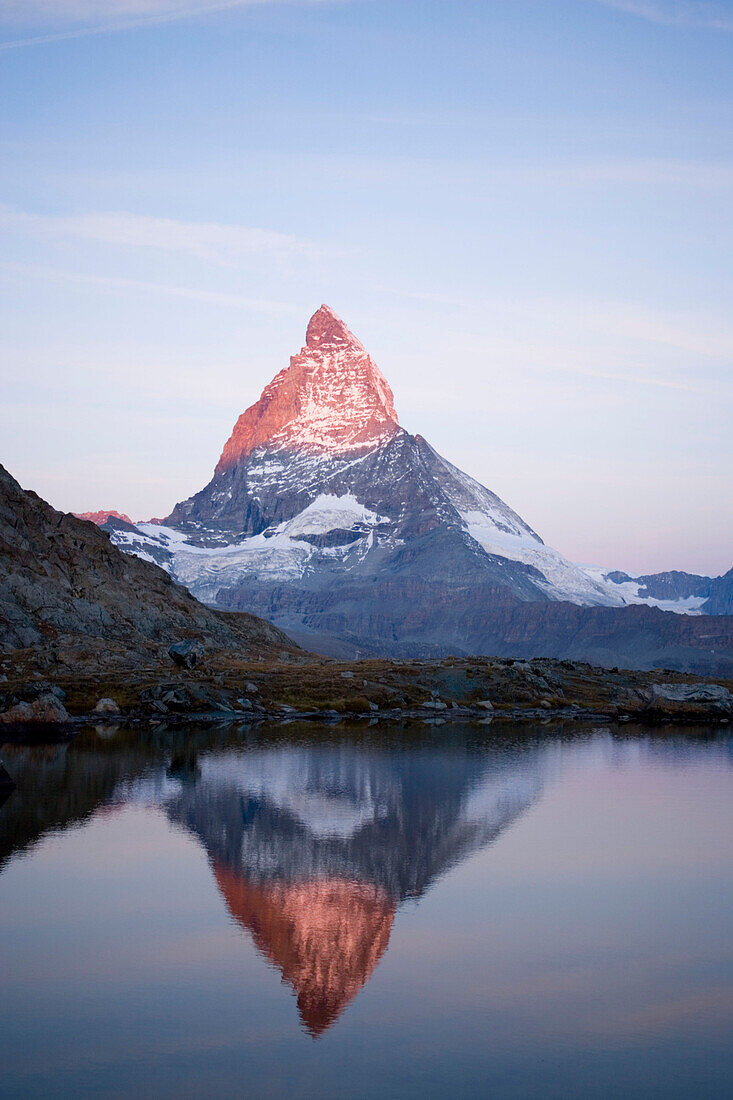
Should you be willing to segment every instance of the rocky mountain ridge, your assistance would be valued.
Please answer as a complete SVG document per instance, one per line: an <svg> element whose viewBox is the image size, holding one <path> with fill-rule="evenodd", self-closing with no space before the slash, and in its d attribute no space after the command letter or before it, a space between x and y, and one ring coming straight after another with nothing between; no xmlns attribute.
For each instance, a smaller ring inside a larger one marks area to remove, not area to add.
<svg viewBox="0 0 733 1100"><path fill-rule="evenodd" d="M92 522L98 526L102 526L107 523L115 520L132 526L133 522L128 515L114 510L98 510L100 511L81 513L73 513L75 518Z"/></svg>

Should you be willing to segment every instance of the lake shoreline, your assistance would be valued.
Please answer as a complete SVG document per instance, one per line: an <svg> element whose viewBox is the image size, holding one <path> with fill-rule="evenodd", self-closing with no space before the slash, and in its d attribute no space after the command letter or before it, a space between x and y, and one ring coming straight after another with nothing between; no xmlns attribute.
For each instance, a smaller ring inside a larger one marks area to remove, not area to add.
<svg viewBox="0 0 733 1100"><path fill-rule="evenodd" d="M602 668L575 661L543 659L456 658L421 660L367 660L343 662L283 652L277 660L243 661L216 655L189 669L162 660L144 667L96 671L82 666L77 674L39 679L39 673L24 676L22 666L0 688L0 729L4 735L16 729L79 727L89 723L164 721L177 724L234 722L255 725L265 722L316 722L336 725L342 721L443 724L460 722L523 721L598 721L647 725L704 722L729 723L733 714L732 682L698 678L669 670L640 671Z"/></svg>

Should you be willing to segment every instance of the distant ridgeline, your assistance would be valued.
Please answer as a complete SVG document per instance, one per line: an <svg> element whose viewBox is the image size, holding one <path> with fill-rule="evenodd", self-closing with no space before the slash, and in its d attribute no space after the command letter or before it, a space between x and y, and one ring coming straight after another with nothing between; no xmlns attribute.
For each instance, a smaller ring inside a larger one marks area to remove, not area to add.
<svg viewBox="0 0 733 1100"><path fill-rule="evenodd" d="M121 549L161 565L201 600L222 609L251 611L282 627L306 647L333 654L437 655L455 653L564 656L632 667L670 666L701 672L733 668L726 641L704 617L733 614L733 570L719 579L674 572L638 577L573 564L551 547L496 495L441 457L423 438L400 427L390 387L361 343L326 305L309 322L305 345L238 419L207 487L176 506L166 519L134 524L117 512L92 515Z"/></svg>

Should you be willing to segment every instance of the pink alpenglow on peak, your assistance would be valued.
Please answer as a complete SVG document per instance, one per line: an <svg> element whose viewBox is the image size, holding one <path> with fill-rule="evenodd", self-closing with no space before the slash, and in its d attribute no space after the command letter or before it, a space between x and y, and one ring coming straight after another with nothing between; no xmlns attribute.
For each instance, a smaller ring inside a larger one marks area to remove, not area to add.
<svg viewBox="0 0 733 1100"><path fill-rule="evenodd" d="M88 521L100 526L106 523L112 518L131 524L133 522L128 515L112 510L101 510L96 512L76 513L72 513L76 518Z"/></svg>
<svg viewBox="0 0 733 1100"><path fill-rule="evenodd" d="M217 473L227 470L258 447L266 446L271 449L330 454L370 451L390 438L400 429L392 391L373 360L340 318L325 304L312 317L307 327L306 344L264 390L259 400L240 416L216 468Z"/></svg>

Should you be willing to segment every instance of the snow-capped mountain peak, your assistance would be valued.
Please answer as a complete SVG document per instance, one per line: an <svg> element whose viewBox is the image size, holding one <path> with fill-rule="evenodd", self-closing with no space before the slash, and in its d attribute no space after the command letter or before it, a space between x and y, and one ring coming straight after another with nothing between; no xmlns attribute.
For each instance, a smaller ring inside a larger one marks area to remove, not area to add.
<svg viewBox="0 0 733 1100"><path fill-rule="evenodd" d="M279 373L265 389L258 401L240 416L219 460L215 473L229 470L258 447L266 446L271 450L283 449L321 454L340 454L370 450L390 438L399 428L392 391L373 360L339 317L324 304L312 317L307 328L306 343L299 353L291 358L289 367Z"/></svg>
<svg viewBox="0 0 733 1100"><path fill-rule="evenodd" d="M209 485L177 506L161 525L141 524L131 528L111 519L105 526L120 547L160 563L202 600L226 609L258 612L303 640L315 636L363 640L378 651L477 652L496 644L486 632L490 616L518 603L623 607L628 603L672 604L678 587L644 588L630 579L579 567L552 548L498 496L440 456L423 438L400 427L390 388L365 348L331 309L324 305L310 319L304 345L238 420ZM703 599L702 578L692 578L688 601L678 610L695 611Z"/></svg>

